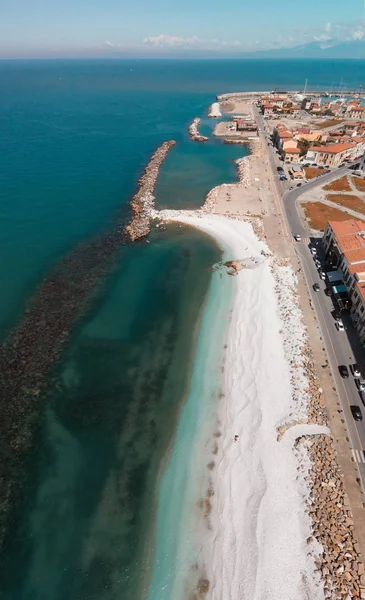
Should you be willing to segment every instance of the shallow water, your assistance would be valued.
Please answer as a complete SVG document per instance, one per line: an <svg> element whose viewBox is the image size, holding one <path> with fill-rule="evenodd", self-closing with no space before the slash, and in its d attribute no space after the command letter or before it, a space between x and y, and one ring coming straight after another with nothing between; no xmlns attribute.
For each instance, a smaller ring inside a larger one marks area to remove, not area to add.
<svg viewBox="0 0 365 600"><path fill-rule="evenodd" d="M84 315L80 304L65 351L55 366L48 395L35 395L29 420L32 433L30 449L11 482L20 489L21 505L13 507L0 567L0 598L6 600L129 600L141 596L152 580L151 594L158 597L165 577L169 591L176 581L186 582L186 566L176 573L176 556L186 556L186 548L178 527L174 527L170 546L164 546L167 532L162 514L172 482L178 495L184 480L174 476L177 467L190 476L180 515L175 507L167 516L172 525L189 524L190 508L203 471L190 469L192 455L185 452L190 439L191 451L203 441L192 429L204 415L209 420L214 402L199 405L199 385L214 392L215 379L204 365L219 361L219 353L204 354L204 334L199 341L194 373L203 376L190 382L201 308L211 281L211 267L220 257L220 250L207 238L185 228L169 227L167 231L155 231L148 243L122 248L118 259L100 279ZM211 187L237 178L233 159L242 155L243 149L221 145L217 139L203 145L188 141L187 126L193 117L202 116L202 134L212 129L215 122L205 119L206 109L216 93L238 89L269 89L278 84L296 86L310 74L314 86L342 77L344 68L348 85L361 83L362 61L297 61L198 61L192 64L187 61L0 61L0 178L0 234L3 252L0 264L0 331L3 337L20 323L23 311L36 289L60 257L66 254L78 243L114 226L116 215L128 218L129 201L149 157L160 143L173 137L178 143L165 162L157 188L159 206L198 207ZM156 519L157 483L161 477L160 514L156 537L156 561L171 547L177 553L153 571L153 525ZM218 317L217 306L210 305L206 322ZM5 410L10 398L0 397L0 410ZM18 414L17 425L21 431L26 419ZM214 327L224 327L224 313ZM172 448L172 460L168 462L167 448Z"/></svg>

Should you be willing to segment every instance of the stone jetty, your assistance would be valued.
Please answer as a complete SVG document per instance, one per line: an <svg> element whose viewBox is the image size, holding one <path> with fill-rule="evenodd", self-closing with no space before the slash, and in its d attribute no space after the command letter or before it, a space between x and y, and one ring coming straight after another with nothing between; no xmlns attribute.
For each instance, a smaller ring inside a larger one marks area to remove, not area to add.
<svg viewBox="0 0 365 600"><path fill-rule="evenodd" d="M169 151L176 143L173 139L164 143L156 150L146 168L143 175L139 181L139 189L131 201L131 205L133 213L132 221L126 226L125 231L132 242L149 234L151 227L151 219L149 215L155 204L155 198L153 194L161 165L165 159Z"/></svg>
<svg viewBox="0 0 365 600"><path fill-rule="evenodd" d="M199 118L194 118L190 124L189 127L189 135L191 140L199 142L204 142L209 140L209 138L200 134L199 131L199 126L201 119Z"/></svg>

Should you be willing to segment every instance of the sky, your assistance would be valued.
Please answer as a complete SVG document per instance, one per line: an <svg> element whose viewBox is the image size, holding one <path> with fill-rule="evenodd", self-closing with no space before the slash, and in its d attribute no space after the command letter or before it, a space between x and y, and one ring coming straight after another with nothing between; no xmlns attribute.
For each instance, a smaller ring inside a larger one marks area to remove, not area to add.
<svg viewBox="0 0 365 600"><path fill-rule="evenodd" d="M226 4L219 0L90 0L0 0L0 57L86 57L207 55L224 56L265 49L293 46L314 41L325 42L334 38L341 40L365 40L365 0L352 0L350 4L341 0L259 0L231 0Z"/></svg>

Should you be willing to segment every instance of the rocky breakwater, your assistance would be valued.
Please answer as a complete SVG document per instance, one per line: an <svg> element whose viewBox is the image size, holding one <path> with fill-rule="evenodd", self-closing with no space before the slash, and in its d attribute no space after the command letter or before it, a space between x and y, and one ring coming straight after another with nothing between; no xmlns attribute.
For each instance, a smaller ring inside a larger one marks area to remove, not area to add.
<svg viewBox="0 0 365 600"><path fill-rule="evenodd" d="M149 234L151 227L151 220L150 213L154 210L155 198L153 194L161 166L169 151L176 143L173 139L164 143L156 150L146 168L143 175L139 181L139 189L131 201L131 205L133 213L133 217L130 223L126 226L125 231L132 242Z"/></svg>
<svg viewBox="0 0 365 600"><path fill-rule="evenodd" d="M365 598L365 577L363 559L359 545L355 537L353 518L348 497L345 491L343 476L340 471L337 460L333 442L330 436L320 435L315 437L301 436L296 441L296 447L299 451L303 445L310 457L311 465L308 473L304 478L310 486L310 494L307 500L308 512L312 522L312 536L307 539L308 550L311 554L311 546L316 538L322 548L322 553L316 557L316 566L324 583L324 595L326 599L340 600L355 599L359 600Z"/></svg>
<svg viewBox="0 0 365 600"><path fill-rule="evenodd" d="M210 105L208 109L208 117L213 118L220 118L222 115L220 108L219 102L215 102Z"/></svg>
<svg viewBox="0 0 365 600"><path fill-rule="evenodd" d="M189 127L189 135L191 140L199 142L204 142L209 140L209 138L200 134L199 131L199 126L201 119L199 118L194 118L190 124Z"/></svg>

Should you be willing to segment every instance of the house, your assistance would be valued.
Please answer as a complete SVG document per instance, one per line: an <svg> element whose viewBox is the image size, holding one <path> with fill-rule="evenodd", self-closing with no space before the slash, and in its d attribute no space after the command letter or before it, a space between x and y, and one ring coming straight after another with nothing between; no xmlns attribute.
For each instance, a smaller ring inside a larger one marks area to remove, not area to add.
<svg viewBox="0 0 365 600"><path fill-rule="evenodd" d="M348 108L346 112L346 116L352 119L365 119L365 106L362 106L358 105L360 106L348 107Z"/></svg>
<svg viewBox="0 0 365 600"><path fill-rule="evenodd" d="M284 154L284 159L286 163L289 163L298 162L300 156L301 150L298 148L289 148Z"/></svg>
<svg viewBox="0 0 365 600"><path fill-rule="evenodd" d="M264 116L272 116L274 113L274 105L270 103L264 103L262 106L262 112Z"/></svg>
<svg viewBox="0 0 365 600"><path fill-rule="evenodd" d="M353 159L356 155L356 148L357 144L353 142L346 143L336 143L325 146L319 146L310 148L306 155L306 160L312 161L320 165L331 167L333 168L339 166L346 158Z"/></svg>
<svg viewBox="0 0 365 600"><path fill-rule="evenodd" d="M292 165L292 166L290 169L290 174L293 180L303 180L305 177L305 173L304 169L300 166L296 165Z"/></svg>
<svg viewBox="0 0 365 600"><path fill-rule="evenodd" d="M252 121L244 120L246 119L238 118L240 119L236 119L236 131L243 132L247 132L251 134L249 135L256 135L258 131L258 127L256 123Z"/></svg>

